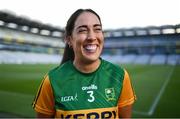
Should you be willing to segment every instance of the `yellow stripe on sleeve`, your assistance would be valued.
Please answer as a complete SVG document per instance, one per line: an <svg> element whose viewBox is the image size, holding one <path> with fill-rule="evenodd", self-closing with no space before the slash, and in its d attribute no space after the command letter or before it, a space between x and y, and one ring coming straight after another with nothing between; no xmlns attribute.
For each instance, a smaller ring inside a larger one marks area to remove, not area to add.
<svg viewBox="0 0 180 119"><path fill-rule="evenodd" d="M119 100L118 107L122 107L133 104L136 99L136 96L134 92L133 87L131 83L129 75L125 69L125 74L124 78L123 85L121 93Z"/></svg>
<svg viewBox="0 0 180 119"><path fill-rule="evenodd" d="M40 113L49 115L53 115L55 114L54 97L51 85L49 79L48 75L47 74L41 84L36 96L34 101L33 103L33 107L35 111Z"/></svg>

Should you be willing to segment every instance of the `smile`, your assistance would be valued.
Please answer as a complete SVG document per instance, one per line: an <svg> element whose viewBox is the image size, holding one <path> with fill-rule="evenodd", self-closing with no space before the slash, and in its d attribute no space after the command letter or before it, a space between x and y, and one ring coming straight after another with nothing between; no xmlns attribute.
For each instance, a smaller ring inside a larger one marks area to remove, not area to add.
<svg viewBox="0 0 180 119"><path fill-rule="evenodd" d="M85 45L84 48L86 51L91 52L95 52L97 48L97 45L93 44L87 44L89 45Z"/></svg>

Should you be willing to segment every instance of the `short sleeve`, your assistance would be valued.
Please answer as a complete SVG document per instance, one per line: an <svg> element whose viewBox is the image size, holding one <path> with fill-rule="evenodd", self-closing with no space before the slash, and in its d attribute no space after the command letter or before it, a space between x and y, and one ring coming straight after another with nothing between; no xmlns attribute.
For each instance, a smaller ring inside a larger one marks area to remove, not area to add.
<svg viewBox="0 0 180 119"><path fill-rule="evenodd" d="M133 89L130 79L129 75L125 69L124 72L125 70L124 82L123 80L123 85L121 93L118 104L118 107L122 107L133 104L136 99L136 96Z"/></svg>
<svg viewBox="0 0 180 119"><path fill-rule="evenodd" d="M51 86L48 75L47 75L42 82L37 93L33 103L33 107L35 111L40 113L50 115L54 115L55 111L54 100L53 92Z"/></svg>

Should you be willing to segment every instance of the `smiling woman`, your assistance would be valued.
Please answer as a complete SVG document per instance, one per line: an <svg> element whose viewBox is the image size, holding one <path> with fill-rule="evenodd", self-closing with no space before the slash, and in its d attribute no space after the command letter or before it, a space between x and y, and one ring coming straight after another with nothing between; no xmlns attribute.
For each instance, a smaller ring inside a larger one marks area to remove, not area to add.
<svg viewBox="0 0 180 119"><path fill-rule="evenodd" d="M92 72L98 68L100 63L99 57L102 51L104 40L103 34L102 31L101 24L97 16L90 12L84 12L80 14L76 21L74 25L74 29L71 36L67 36L66 38L66 42L67 42L70 48L71 46L74 52L74 60L73 62L77 69L86 73Z"/></svg>
<svg viewBox="0 0 180 119"><path fill-rule="evenodd" d="M37 113L37 117L49 117L72 118L117 118L122 117L124 118L131 117L131 109L136 97L133 90L130 80L129 76L126 70L101 58L100 57L104 44L104 38L100 16L97 13L90 9L79 9L71 15L67 23L65 30L65 38L66 46L64 51L64 55L62 60L61 65L51 70L45 77L41 85L34 101L33 106Z"/></svg>

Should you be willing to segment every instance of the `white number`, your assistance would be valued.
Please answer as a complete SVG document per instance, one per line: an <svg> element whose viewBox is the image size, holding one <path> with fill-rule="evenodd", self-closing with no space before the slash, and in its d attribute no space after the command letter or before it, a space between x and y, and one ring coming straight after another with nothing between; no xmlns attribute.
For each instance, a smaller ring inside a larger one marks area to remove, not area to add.
<svg viewBox="0 0 180 119"><path fill-rule="evenodd" d="M95 99L94 94L93 96L94 92L92 91L88 91L86 92L90 94L89 97L90 95L90 99L88 99L89 102L93 102Z"/></svg>

